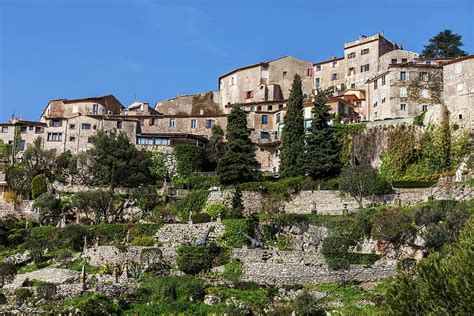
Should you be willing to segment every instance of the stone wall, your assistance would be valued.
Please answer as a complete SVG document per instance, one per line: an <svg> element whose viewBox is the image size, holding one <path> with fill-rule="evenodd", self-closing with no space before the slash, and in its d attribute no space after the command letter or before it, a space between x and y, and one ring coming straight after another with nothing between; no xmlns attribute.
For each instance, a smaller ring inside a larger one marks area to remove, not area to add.
<svg viewBox="0 0 474 316"><path fill-rule="evenodd" d="M293 251L282 251L275 249L258 249L234 248L232 254L232 258L238 259L245 264L262 263L296 265L322 265L324 262L324 258L319 253L309 253L301 250Z"/></svg>
<svg viewBox="0 0 474 316"><path fill-rule="evenodd" d="M325 265L315 266L300 264L286 264L262 262L246 262L244 265L244 272L240 280L250 282L255 282L260 284L281 286L285 284L299 284L303 285L310 284L334 282L351 279L352 280L367 282L368 281L378 281L383 278L394 276L396 272L396 264L381 262L370 267L366 267L361 265L352 265L349 270L335 271L331 270Z"/></svg>
<svg viewBox="0 0 474 316"><path fill-rule="evenodd" d="M215 222L196 224L169 224L160 229L155 236L163 245L165 247L179 247L183 243L195 243L203 238L206 233L208 229L212 227L213 229L210 233L208 241L213 241L218 237L223 235L224 231L224 226L221 222L217 221Z"/></svg>

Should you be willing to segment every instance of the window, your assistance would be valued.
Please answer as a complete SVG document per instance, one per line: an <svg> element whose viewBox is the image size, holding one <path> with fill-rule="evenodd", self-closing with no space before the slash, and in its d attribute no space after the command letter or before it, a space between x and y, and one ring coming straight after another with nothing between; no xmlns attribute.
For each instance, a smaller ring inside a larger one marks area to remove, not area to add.
<svg viewBox="0 0 474 316"><path fill-rule="evenodd" d="M4 126L3 128L2 126L2 133L8 133L8 127Z"/></svg>
<svg viewBox="0 0 474 316"><path fill-rule="evenodd" d="M82 124L82 129L85 130L90 130L91 128L91 124L85 123Z"/></svg>
<svg viewBox="0 0 474 316"><path fill-rule="evenodd" d="M387 98L383 97L382 96L381 103L385 103L386 99Z"/></svg>
<svg viewBox="0 0 474 316"><path fill-rule="evenodd" d="M75 129L76 125L74 124L69 124L69 129Z"/></svg>
<svg viewBox="0 0 474 316"><path fill-rule="evenodd" d="M98 114L99 110L99 105L97 104L93 104L93 114Z"/></svg>
<svg viewBox="0 0 474 316"><path fill-rule="evenodd" d="M262 109L262 106L257 106L256 110L259 111L263 110Z"/></svg>
<svg viewBox="0 0 474 316"><path fill-rule="evenodd" d="M21 151L25 149L25 140L20 140L19 146L19 150Z"/></svg>
<svg viewBox="0 0 474 316"><path fill-rule="evenodd" d="M70 136L69 139L70 142L74 142L75 140L75 136Z"/></svg>
<svg viewBox="0 0 474 316"><path fill-rule="evenodd" d="M426 72L420 72L419 75L419 79L422 81L428 81L428 73Z"/></svg>
<svg viewBox="0 0 474 316"><path fill-rule="evenodd" d="M261 163L257 162L256 167L256 169L260 170L261 168Z"/></svg>
<svg viewBox="0 0 474 316"><path fill-rule="evenodd" d="M48 133L47 136L47 140L50 141L62 141L62 133Z"/></svg>
<svg viewBox="0 0 474 316"><path fill-rule="evenodd" d="M403 63L407 63L408 59L407 61L407 58L402 58L401 62Z"/></svg>
<svg viewBox="0 0 474 316"><path fill-rule="evenodd" d="M117 121L117 129L122 129L122 121Z"/></svg>
<svg viewBox="0 0 474 316"><path fill-rule="evenodd" d="M149 124L150 126L154 126L155 124L155 118L150 118L149 120Z"/></svg>
<svg viewBox="0 0 474 316"><path fill-rule="evenodd" d="M381 79L381 84L383 87L386 83L386 78L384 75Z"/></svg>
<svg viewBox="0 0 474 316"><path fill-rule="evenodd" d="M174 118L170 118L169 123L169 127L175 127L176 123L176 120Z"/></svg>
<svg viewBox="0 0 474 316"><path fill-rule="evenodd" d="M373 105L374 108L377 107L378 103L376 100Z"/></svg>
<svg viewBox="0 0 474 316"><path fill-rule="evenodd" d="M425 64L430 65L431 63L431 61L425 61Z"/></svg>
<svg viewBox="0 0 474 316"><path fill-rule="evenodd" d="M462 64L459 63L455 65L455 74L461 74L462 72Z"/></svg>
<svg viewBox="0 0 474 316"><path fill-rule="evenodd" d="M405 111L406 109L406 104L400 104L400 109L401 111Z"/></svg>
<svg viewBox="0 0 474 316"><path fill-rule="evenodd" d="M458 117L461 121L463 117L462 114L459 114Z"/></svg>
<svg viewBox="0 0 474 316"><path fill-rule="evenodd" d="M261 123L266 125L267 123L268 125L268 115L262 115L261 119Z"/></svg>
<svg viewBox="0 0 474 316"><path fill-rule="evenodd" d="M215 121L211 119L207 119L206 122L206 128L213 128L211 127L215 125Z"/></svg>
<svg viewBox="0 0 474 316"><path fill-rule="evenodd" d="M275 119L276 123L280 123L281 121L281 113L278 113L275 115Z"/></svg>
<svg viewBox="0 0 474 316"><path fill-rule="evenodd" d="M20 133L27 133L27 127L25 126L21 126L20 129Z"/></svg>
<svg viewBox="0 0 474 316"><path fill-rule="evenodd" d="M399 94L400 98L404 98L407 97L407 88L405 87L400 87Z"/></svg>
<svg viewBox="0 0 474 316"><path fill-rule="evenodd" d="M459 85L458 83L456 90L457 88L457 92L460 92L464 90L464 87L462 83L460 83Z"/></svg>
<svg viewBox="0 0 474 316"><path fill-rule="evenodd" d="M50 124L51 127L61 127L62 125L62 121L60 120L52 120Z"/></svg>
<svg viewBox="0 0 474 316"><path fill-rule="evenodd" d="M151 137L146 137L141 136L137 137L137 144L144 145L153 145L153 138Z"/></svg>
<svg viewBox="0 0 474 316"><path fill-rule="evenodd" d="M361 68L361 72L365 72L369 71L369 64L364 64L366 65L362 65Z"/></svg>
<svg viewBox="0 0 474 316"><path fill-rule="evenodd" d="M279 104L278 108L281 109L285 106L283 104Z"/></svg>
<svg viewBox="0 0 474 316"><path fill-rule="evenodd" d="M253 97L253 90L249 90L251 91L247 91L246 94L246 99L249 99Z"/></svg>
<svg viewBox="0 0 474 316"><path fill-rule="evenodd" d="M321 71L322 69L322 65L316 65L316 71Z"/></svg>
<svg viewBox="0 0 474 316"><path fill-rule="evenodd" d="M396 58L391 60L391 64L397 64L398 60Z"/></svg>
<svg viewBox="0 0 474 316"><path fill-rule="evenodd" d="M29 131L33 131L34 130L34 126L30 126L28 127Z"/></svg>
<svg viewBox="0 0 474 316"><path fill-rule="evenodd" d="M306 72L307 76L312 76L312 70L313 69L309 68L307 70L307 74Z"/></svg>
<svg viewBox="0 0 474 316"><path fill-rule="evenodd" d="M196 129L197 125L197 123L196 119L191 119L191 129Z"/></svg>
<svg viewBox="0 0 474 316"><path fill-rule="evenodd" d="M250 107L250 111L253 112L255 112L255 107L251 106L253 107Z"/></svg>
<svg viewBox="0 0 474 316"><path fill-rule="evenodd" d="M286 77L287 75L287 71L283 71L283 74L282 72L283 77Z"/></svg>
<svg viewBox="0 0 474 316"><path fill-rule="evenodd" d="M356 103L355 107L360 107L361 105L361 101L356 101Z"/></svg>
<svg viewBox="0 0 474 316"><path fill-rule="evenodd" d="M374 118L378 118L378 112L374 112Z"/></svg>
<svg viewBox="0 0 474 316"><path fill-rule="evenodd" d="M373 84L374 84L374 90L377 90L378 86L378 79L376 79Z"/></svg>
<svg viewBox="0 0 474 316"><path fill-rule="evenodd" d="M267 108L268 111L272 111L272 105L268 105Z"/></svg>
<svg viewBox="0 0 474 316"><path fill-rule="evenodd" d="M356 57L356 53L354 52L352 52L348 54L347 57L349 59L355 58Z"/></svg>
<svg viewBox="0 0 474 316"><path fill-rule="evenodd" d="M355 68L354 67L350 67L348 71L349 76L355 75Z"/></svg>
<svg viewBox="0 0 474 316"><path fill-rule="evenodd" d="M93 143L93 141L92 137L88 137L88 143L91 144Z"/></svg>
<svg viewBox="0 0 474 316"><path fill-rule="evenodd" d="M269 132L262 131L260 134L260 139L264 140L268 140L270 139L270 135Z"/></svg>
<svg viewBox="0 0 474 316"><path fill-rule="evenodd" d="M361 55L365 55L369 54L369 48L368 48L361 50Z"/></svg>
<svg viewBox="0 0 474 316"><path fill-rule="evenodd" d="M231 86L234 85L234 77L231 77L230 80L230 84Z"/></svg>
<svg viewBox="0 0 474 316"><path fill-rule="evenodd" d="M315 86L316 88L320 88L320 78L315 78Z"/></svg>
<svg viewBox="0 0 474 316"><path fill-rule="evenodd" d="M425 99L429 98L429 90L427 89L422 89L420 92L420 94L421 98L425 98Z"/></svg>
<svg viewBox="0 0 474 316"><path fill-rule="evenodd" d="M428 106L426 105L422 105L421 108L422 112L426 112L428 110Z"/></svg>
<svg viewBox="0 0 474 316"><path fill-rule="evenodd" d="M406 81L406 73L405 71L401 71L400 74L400 80L402 81Z"/></svg>
<svg viewBox="0 0 474 316"><path fill-rule="evenodd" d="M154 144L157 145L170 145L170 140L169 138L157 137L155 138L154 139Z"/></svg>
<svg viewBox="0 0 474 316"><path fill-rule="evenodd" d="M35 127L35 133L43 133L44 129L44 128L40 126L36 126L38 127Z"/></svg>
<svg viewBox="0 0 474 316"><path fill-rule="evenodd" d="M339 61L333 61L331 65L332 68L334 68L338 66L339 65Z"/></svg>
<svg viewBox="0 0 474 316"><path fill-rule="evenodd" d="M351 85L351 89L355 89L355 84L353 82Z"/></svg>
<svg viewBox="0 0 474 316"><path fill-rule="evenodd" d="M332 73L331 80L333 81L338 79L338 75L339 74L335 73L333 75Z"/></svg>

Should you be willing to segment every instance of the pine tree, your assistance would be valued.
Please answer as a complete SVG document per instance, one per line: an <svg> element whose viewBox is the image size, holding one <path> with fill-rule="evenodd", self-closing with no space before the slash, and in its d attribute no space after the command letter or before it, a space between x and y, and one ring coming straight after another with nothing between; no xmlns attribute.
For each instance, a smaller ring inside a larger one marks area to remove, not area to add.
<svg viewBox="0 0 474 316"><path fill-rule="evenodd" d="M247 115L245 111L241 109L238 105L234 105L233 109L228 116L228 120L226 132L227 144L228 149L223 158L219 160L216 171L220 181L223 184L230 184L239 183L254 180L257 172L256 168L257 164L255 154L255 145L250 138L250 131L247 127Z"/></svg>
<svg viewBox="0 0 474 316"><path fill-rule="evenodd" d="M280 151L280 175L284 177L291 177L303 175L303 159L304 141L305 133L304 128L303 105L303 94L301 84L301 77L296 73L292 85L292 87L288 101L288 106L284 121L284 126L282 132Z"/></svg>
<svg viewBox="0 0 474 316"><path fill-rule="evenodd" d="M315 104L313 111L313 117L311 125L308 129L308 135L305 148L305 170L308 175L315 179L320 178L324 178L336 175L340 168L339 157L339 145L335 137L335 132L333 127L329 125L331 117L327 103L328 97L328 93L320 90L316 97Z"/></svg>
<svg viewBox="0 0 474 316"><path fill-rule="evenodd" d="M424 51L420 54L425 58L441 58L461 56L467 55L467 53L459 48L464 45L461 40L462 36L458 34L454 33L450 30L446 29L430 39L429 44L424 46Z"/></svg>
<svg viewBox="0 0 474 316"><path fill-rule="evenodd" d="M207 157L211 165L214 169L218 161L224 156L226 149L226 145L224 139L224 132L222 128L218 125L213 125L211 131L211 135L209 139L209 142L207 146Z"/></svg>

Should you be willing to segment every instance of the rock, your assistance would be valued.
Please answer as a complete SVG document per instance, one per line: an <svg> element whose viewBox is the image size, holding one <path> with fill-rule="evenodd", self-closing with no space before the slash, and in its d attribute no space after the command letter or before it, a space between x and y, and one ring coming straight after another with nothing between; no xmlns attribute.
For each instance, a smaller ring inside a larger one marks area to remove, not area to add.
<svg viewBox="0 0 474 316"><path fill-rule="evenodd" d="M16 288L21 287L24 282L28 280L38 280L40 281L58 284L66 284L75 283L79 282L80 272L66 269L58 268L53 268L50 267L30 272L23 274L17 274L12 282L4 287L11 288Z"/></svg>
<svg viewBox="0 0 474 316"><path fill-rule="evenodd" d="M18 265L25 264L31 261L33 259L32 258L30 250L26 250L25 252L16 254L12 256L8 257L3 260L3 262L6 262L16 264Z"/></svg>
<svg viewBox="0 0 474 316"><path fill-rule="evenodd" d="M221 302L221 298L217 296L210 294L209 294L204 297L204 303L208 305L220 304L219 303Z"/></svg>

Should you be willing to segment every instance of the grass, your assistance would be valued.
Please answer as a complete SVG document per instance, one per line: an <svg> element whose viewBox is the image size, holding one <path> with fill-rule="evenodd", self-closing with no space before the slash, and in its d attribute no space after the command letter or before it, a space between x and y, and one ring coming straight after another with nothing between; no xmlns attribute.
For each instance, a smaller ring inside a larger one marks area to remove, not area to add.
<svg viewBox="0 0 474 316"><path fill-rule="evenodd" d="M329 306L331 302L338 301L342 302L343 306L334 308L331 312L331 314L338 315L381 315L385 314L383 310L383 296L388 288L393 278L384 278L374 288L366 291L356 288L356 284L351 284L344 287L343 286L339 287L340 283L332 283L318 284L307 286L308 289L329 293L328 297L322 300L324 305ZM375 305L368 304L363 306L358 304L361 301L366 301L371 302Z"/></svg>
<svg viewBox="0 0 474 316"><path fill-rule="evenodd" d="M28 264L20 268L17 273L20 274L31 272L45 268L51 265L50 264L49 262L43 262L38 264L32 263Z"/></svg>
<svg viewBox="0 0 474 316"><path fill-rule="evenodd" d="M100 269L100 267L90 265L90 264L80 259L77 259L67 264L67 268L71 270L82 272L82 267L84 264L85 272L88 274L98 274Z"/></svg>
<svg viewBox="0 0 474 316"><path fill-rule="evenodd" d="M263 288L257 289L241 290L233 288L229 288L222 286L218 286L214 287L208 288L208 292L212 293L222 298L224 301L229 298L233 297L248 304L256 306L262 306L262 305L270 302L268 289Z"/></svg>

